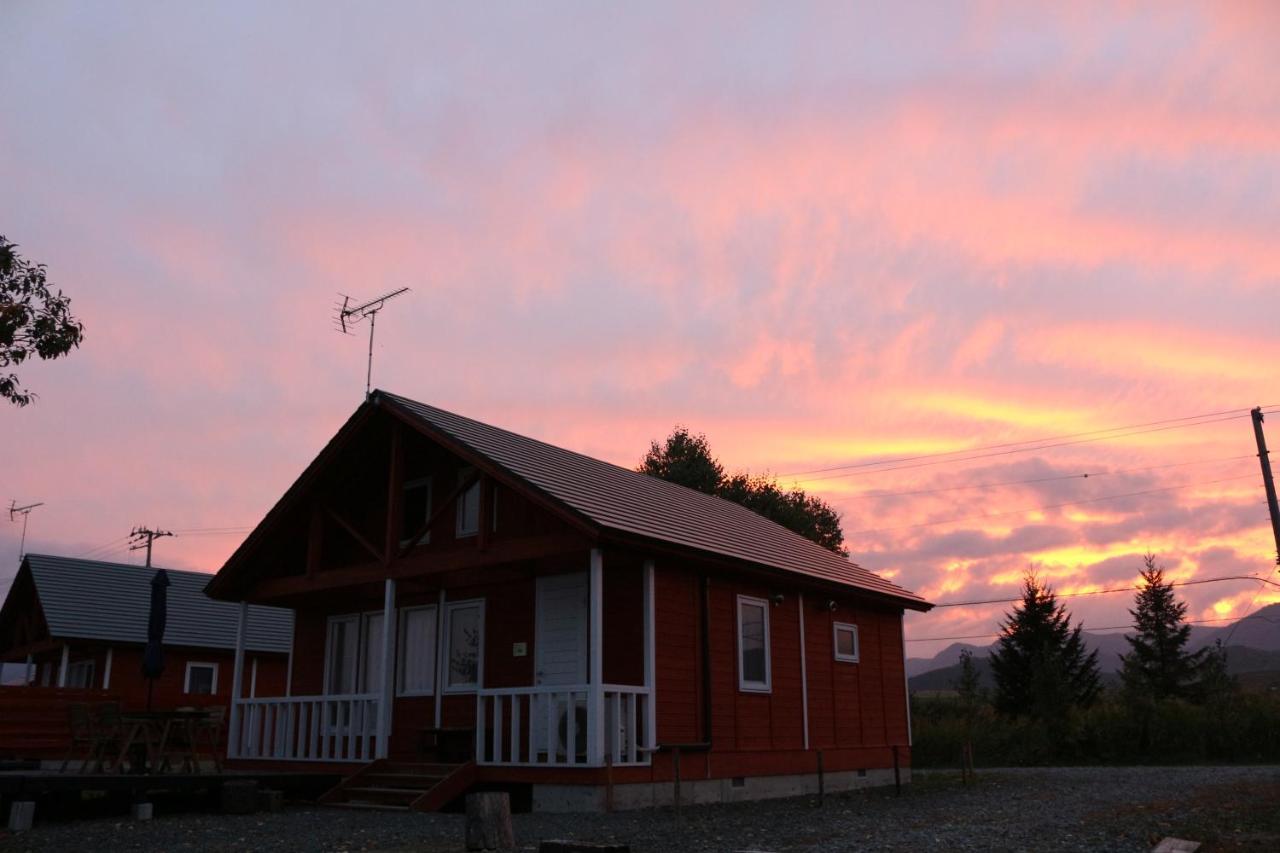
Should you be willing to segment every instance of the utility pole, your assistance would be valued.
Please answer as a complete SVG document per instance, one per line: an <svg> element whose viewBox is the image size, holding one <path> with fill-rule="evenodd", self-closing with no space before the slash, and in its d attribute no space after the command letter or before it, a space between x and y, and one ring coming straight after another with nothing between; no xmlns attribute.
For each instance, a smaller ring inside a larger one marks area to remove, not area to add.
<svg viewBox="0 0 1280 853"><path fill-rule="evenodd" d="M20 543L19 560L25 555L25 536L27 529L28 518L32 510L43 505L43 501L23 506L17 506L15 501L11 499L11 506L9 510L10 522L16 521L16 516L21 515L23 519L23 526Z"/></svg>
<svg viewBox="0 0 1280 853"><path fill-rule="evenodd" d="M1280 504L1277 500L1277 495L1262 427L1264 416L1260 407L1256 407L1251 411L1253 426L1268 504L1270 517L1277 549L1276 563L1280 566Z"/></svg>
<svg viewBox="0 0 1280 853"><path fill-rule="evenodd" d="M146 567L151 567L152 544L155 539L163 537L170 537L174 535L172 532L144 527L135 527L129 536L134 543L129 546L130 551L146 548Z"/></svg>

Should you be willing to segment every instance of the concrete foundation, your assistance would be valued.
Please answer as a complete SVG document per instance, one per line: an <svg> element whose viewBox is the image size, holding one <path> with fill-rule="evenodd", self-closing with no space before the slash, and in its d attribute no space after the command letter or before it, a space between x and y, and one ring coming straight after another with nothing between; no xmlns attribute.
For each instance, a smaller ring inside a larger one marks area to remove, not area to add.
<svg viewBox="0 0 1280 853"><path fill-rule="evenodd" d="M681 783L681 805L693 805L735 802L800 796L817 796L819 779L816 774L805 774L714 779L683 779ZM589 785L533 784L532 789L533 811L558 812L596 812L605 810L607 792L604 786ZM613 787L613 808L617 811L674 806L674 782L665 782L620 784ZM825 792L829 794L871 787L894 785L894 771L890 768L831 772L824 775ZM904 785L911 780L910 768L901 768L901 779Z"/></svg>

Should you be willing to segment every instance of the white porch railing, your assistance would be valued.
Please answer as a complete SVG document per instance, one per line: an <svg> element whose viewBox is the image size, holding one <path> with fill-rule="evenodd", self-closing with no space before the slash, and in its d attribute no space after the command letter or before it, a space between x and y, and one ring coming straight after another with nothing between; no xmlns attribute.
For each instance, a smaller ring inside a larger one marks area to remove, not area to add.
<svg viewBox="0 0 1280 853"><path fill-rule="evenodd" d="M238 717L236 725L229 733L229 756L233 758L299 761L368 762L376 758L379 714L377 694L370 693L329 696L305 696L237 699Z"/></svg>
<svg viewBox="0 0 1280 853"><path fill-rule="evenodd" d="M653 744L652 733L645 732L649 690L642 686L602 685L603 754L596 760L590 747L592 685L554 685L480 690L477 695L476 735L476 761L482 765L582 767L603 766L607 761L615 765L648 765Z"/></svg>

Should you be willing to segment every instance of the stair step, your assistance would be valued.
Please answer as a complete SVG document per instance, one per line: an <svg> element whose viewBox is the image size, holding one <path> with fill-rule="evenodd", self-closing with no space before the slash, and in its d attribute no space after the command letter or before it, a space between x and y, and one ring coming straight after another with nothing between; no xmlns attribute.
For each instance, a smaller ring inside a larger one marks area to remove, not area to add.
<svg viewBox="0 0 1280 853"><path fill-rule="evenodd" d="M409 805L395 805L379 803L359 801L347 801L345 802L337 802L329 804L331 807L364 810L407 811L409 811Z"/></svg>
<svg viewBox="0 0 1280 853"><path fill-rule="evenodd" d="M411 788L419 791L429 789L447 777L443 775L429 775L390 773L368 773L361 776L357 782L370 787L403 788Z"/></svg>
<svg viewBox="0 0 1280 853"><path fill-rule="evenodd" d="M358 794L369 795L377 795L407 797L413 798L418 796L422 793L421 789L401 787L357 786L344 789L344 793L359 800Z"/></svg>
<svg viewBox="0 0 1280 853"><path fill-rule="evenodd" d="M377 766L374 772L383 773L403 773L415 775L428 775L445 776L457 770L461 765L446 763L420 763L398 762L388 762Z"/></svg>

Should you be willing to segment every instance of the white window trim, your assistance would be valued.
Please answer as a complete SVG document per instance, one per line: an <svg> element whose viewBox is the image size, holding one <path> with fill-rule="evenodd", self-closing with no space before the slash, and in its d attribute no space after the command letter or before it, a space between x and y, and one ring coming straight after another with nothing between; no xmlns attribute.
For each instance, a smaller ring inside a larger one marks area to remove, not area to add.
<svg viewBox="0 0 1280 853"><path fill-rule="evenodd" d="M436 604L404 607L399 609L397 616L397 628L396 633L398 648L396 659L396 680L397 696L403 697L424 696L432 696L436 694L439 652L438 646L440 618ZM436 613L436 627L432 633L433 657L431 663L431 669L433 686L431 690L408 690L403 687L403 671L401 666L406 657L406 647L404 635L408 623L405 615L411 612L430 611Z"/></svg>
<svg viewBox="0 0 1280 853"><path fill-rule="evenodd" d="M858 626L852 623L833 622L833 645L834 659L838 661L856 663L860 662L860 642ZM854 651L852 655L840 654L838 636L841 630L847 630L852 632L854 643Z"/></svg>
<svg viewBox="0 0 1280 853"><path fill-rule="evenodd" d="M465 491L459 494L455 502L456 506L455 513L455 538L459 539L477 536L480 532L483 498L482 491L477 492L477 502L476 523L475 530L463 530L463 519L466 496L474 489L483 490L483 478L477 478L475 483ZM470 478L476 473L474 468L467 468L460 471L459 478L460 482Z"/></svg>
<svg viewBox="0 0 1280 853"><path fill-rule="evenodd" d="M767 600L738 594L736 602L737 632L737 652L738 684L740 692L771 693L771 645L770 622L770 605ZM743 657L742 609L743 605L758 606L763 610L764 642L764 658L765 678L763 682L747 681L744 676Z"/></svg>
<svg viewBox="0 0 1280 853"><path fill-rule="evenodd" d="M485 598L477 598L445 602L445 619L443 623L444 648L440 651L442 655L441 660L442 683L437 687L443 694L476 693L484 684L485 637ZM477 667L477 680L476 684L449 685L452 624L452 615L455 610L474 606L479 606L479 643Z"/></svg>
<svg viewBox="0 0 1280 853"><path fill-rule="evenodd" d="M425 485L427 490L426 516L420 521L424 522L430 518L433 510L434 490L432 476L425 476L408 481L403 484L402 491L406 491L410 489ZM401 548L410 545L412 530L401 530L402 537L400 541ZM430 543L431 534L429 528L415 546Z"/></svg>
<svg viewBox="0 0 1280 853"><path fill-rule="evenodd" d="M198 694L191 694L191 677L193 669L197 667L204 667L211 668L213 672L211 686L211 693L206 695L215 696L218 691L218 683L219 667L218 662L188 661L186 665L184 680L184 694L193 695Z"/></svg>

